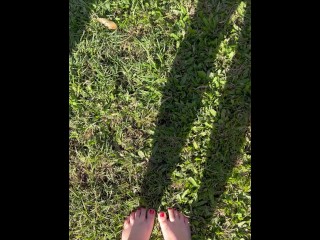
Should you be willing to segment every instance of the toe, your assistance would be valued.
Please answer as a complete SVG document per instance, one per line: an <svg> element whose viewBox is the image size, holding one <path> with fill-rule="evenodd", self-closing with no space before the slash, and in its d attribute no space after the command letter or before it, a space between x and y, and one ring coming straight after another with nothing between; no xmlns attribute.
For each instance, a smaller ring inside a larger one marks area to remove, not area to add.
<svg viewBox="0 0 320 240"><path fill-rule="evenodd" d="M178 210L174 209L174 215L175 219L180 219L181 214Z"/></svg>
<svg viewBox="0 0 320 240"><path fill-rule="evenodd" d="M129 219L130 217L130 224L132 225L134 223L135 219L135 212L133 212L131 213Z"/></svg>
<svg viewBox="0 0 320 240"><path fill-rule="evenodd" d="M141 213L141 209L139 207L135 212L135 219L139 218Z"/></svg>
<svg viewBox="0 0 320 240"><path fill-rule="evenodd" d="M141 208L140 210L141 212L140 217L142 220L146 219L146 209L145 208Z"/></svg>
<svg viewBox="0 0 320 240"><path fill-rule="evenodd" d="M153 209L149 209L147 213L147 219L154 220L155 216L155 210Z"/></svg>
<svg viewBox="0 0 320 240"><path fill-rule="evenodd" d="M184 221L188 226L189 224L189 218L185 216L183 216L184 220Z"/></svg>
<svg viewBox="0 0 320 240"><path fill-rule="evenodd" d="M154 209L149 209L147 213L147 221L148 223L153 225L154 224L155 214L156 213Z"/></svg>
<svg viewBox="0 0 320 240"><path fill-rule="evenodd" d="M170 220L172 222L174 222L176 217L175 214L175 213L174 209L170 208L168 208L169 221Z"/></svg>
<svg viewBox="0 0 320 240"><path fill-rule="evenodd" d="M124 227L123 225L124 229L127 229L130 225L130 219L131 218L127 217L124 222Z"/></svg>
<svg viewBox="0 0 320 240"><path fill-rule="evenodd" d="M158 215L158 220L160 224L161 226L161 224L165 224L167 221L167 217L165 212L160 212Z"/></svg>

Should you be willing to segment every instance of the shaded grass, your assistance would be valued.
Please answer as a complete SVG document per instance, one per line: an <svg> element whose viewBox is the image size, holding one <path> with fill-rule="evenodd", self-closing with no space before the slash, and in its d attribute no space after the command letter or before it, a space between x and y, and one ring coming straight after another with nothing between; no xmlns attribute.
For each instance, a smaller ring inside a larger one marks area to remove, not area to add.
<svg viewBox="0 0 320 240"><path fill-rule="evenodd" d="M140 1L107 1L85 2L70 0L70 26L71 36L69 64L70 80L69 111L70 125L70 239L117 239L120 235L124 217L133 209L143 204L159 210L174 205L190 216L194 239L250 239L250 63L250 2L230 1L151 1L147 3ZM118 30L113 32L107 30L93 19L95 16L112 18L118 25ZM152 239L162 239L156 225Z"/></svg>

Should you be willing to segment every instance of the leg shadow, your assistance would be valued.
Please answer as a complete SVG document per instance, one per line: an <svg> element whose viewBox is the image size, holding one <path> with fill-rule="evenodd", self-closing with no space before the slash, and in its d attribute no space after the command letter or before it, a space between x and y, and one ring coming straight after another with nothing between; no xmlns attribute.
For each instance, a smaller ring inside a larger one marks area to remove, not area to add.
<svg viewBox="0 0 320 240"><path fill-rule="evenodd" d="M210 237L214 240L215 234L214 227L210 226L211 220L214 214L214 210L220 205L219 197L225 190L225 186L227 181L231 175L232 171L236 164L241 164L243 153L251 154L250 146L246 146L246 137L249 133L248 128L250 125L251 101L250 69L242 67L245 66L250 66L250 60L246 54L250 53L250 46L251 42L249 27L250 29L250 0L249 0L245 10L244 21L241 28L235 56L234 56L229 70L226 75L226 83L222 95L219 99L219 105L215 119L214 129L211 135L209 148L207 154L207 159L201 182L201 186L198 192L198 200L192 204L192 213L191 218L197 223L194 227L194 235L195 239L206 239Z"/></svg>
<svg viewBox="0 0 320 240"><path fill-rule="evenodd" d="M157 120L157 125L154 137L153 148L152 154L145 174L142 182L140 204L158 209L161 204L161 199L165 191L171 184L171 175L181 161L180 154L193 123L197 116L199 109L202 107L201 102L204 90L208 85L208 78L203 76L202 72L207 73L212 67L217 53L217 49L224 38L230 31L232 26L226 24L231 16L238 6L240 2L239 0L224 0L220 1L208 0L199 0L192 22L191 27L187 32L186 36L179 49L167 82L163 90L163 95L162 102ZM219 147L227 143L228 133L233 134L232 126L222 123L220 127L224 128L229 127L223 139L217 139L221 142L216 144L215 133L212 134L212 143L215 147L210 150L217 151L216 155L220 156ZM209 171L204 174L211 178L208 183L207 179L203 179L204 183L200 190L203 191L215 180ZM232 169L233 165L231 164L224 164L226 173L220 183L225 182ZM213 160L218 161L222 159L215 159L215 155L208 153L208 169L212 168ZM225 94L221 98L221 104L219 108L223 109L224 101L230 101L229 91L225 91ZM229 110L226 117L231 119L238 114ZM232 87L236 92L238 87L231 82L227 84L226 89ZM247 99L242 99L237 105L244 105ZM232 146L232 151L236 151L239 146ZM200 198L207 198L207 195L201 195ZM227 162L229 155L224 155ZM225 121L221 117L220 121ZM238 143L243 140L237 140ZM234 106L236 110L238 106ZM244 139L244 135L240 137Z"/></svg>

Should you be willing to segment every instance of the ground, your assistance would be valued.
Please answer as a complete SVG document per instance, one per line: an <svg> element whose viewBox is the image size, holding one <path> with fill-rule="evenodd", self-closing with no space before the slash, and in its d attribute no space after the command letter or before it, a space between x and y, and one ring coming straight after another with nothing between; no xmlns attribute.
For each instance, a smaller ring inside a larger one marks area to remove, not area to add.
<svg viewBox="0 0 320 240"><path fill-rule="evenodd" d="M152 207L159 211L174 206L190 217L193 239L251 239L251 144L250 123L251 93L251 36L250 1L222 0L152 0L148 1L134 0L103 1L99 0L69 0L69 107L70 131L69 204L69 239L120 239L124 218L134 209L140 206ZM109 19L117 24L118 30L109 30L96 20L97 16ZM162 239L157 223L151 239Z"/></svg>

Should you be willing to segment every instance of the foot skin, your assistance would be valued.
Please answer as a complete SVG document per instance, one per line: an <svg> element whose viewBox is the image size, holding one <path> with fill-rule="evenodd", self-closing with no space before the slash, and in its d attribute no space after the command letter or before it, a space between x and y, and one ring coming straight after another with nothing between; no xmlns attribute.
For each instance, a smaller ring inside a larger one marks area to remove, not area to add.
<svg viewBox="0 0 320 240"><path fill-rule="evenodd" d="M154 225L155 213L156 215L155 210L151 209L148 210L148 212L145 208L141 208L137 210L132 212L126 219L124 223L121 240L149 240L151 235L152 230Z"/></svg>
<svg viewBox="0 0 320 240"><path fill-rule="evenodd" d="M158 215L158 219L164 239L165 240L191 240L191 234L189 222L189 219L183 215L183 214L176 210L169 207L168 212L169 217L167 220L167 216L166 213L162 212L161 211Z"/></svg>

